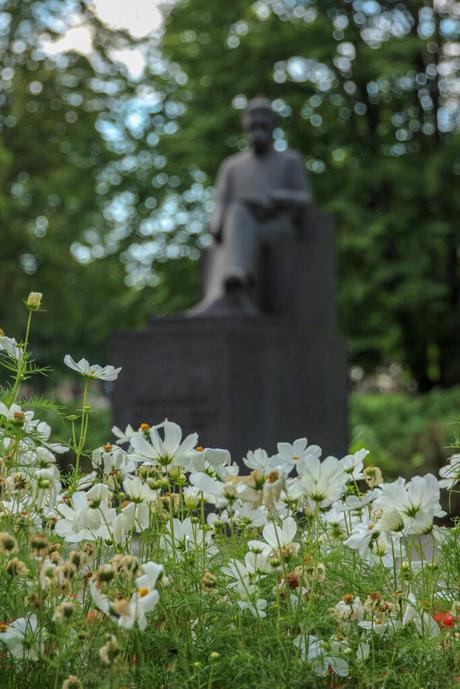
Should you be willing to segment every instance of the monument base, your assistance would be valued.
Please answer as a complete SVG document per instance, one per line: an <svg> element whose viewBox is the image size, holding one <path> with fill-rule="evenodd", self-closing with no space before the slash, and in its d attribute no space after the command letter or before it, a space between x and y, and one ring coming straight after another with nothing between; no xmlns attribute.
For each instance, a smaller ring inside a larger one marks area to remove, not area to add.
<svg viewBox="0 0 460 689"><path fill-rule="evenodd" d="M309 442L321 445L325 454L344 455L347 449L347 403L346 354L344 340L335 334L315 336L298 329L289 317L233 317L189 319L183 318L166 318L155 321L149 331L115 334L111 343L111 364L124 367L114 388L113 401L114 422L119 426L160 423L165 417L180 424L185 434L197 431L202 446L228 448L237 462L251 449L261 447L274 454L276 443L282 441L293 442L296 438L306 436Z"/></svg>

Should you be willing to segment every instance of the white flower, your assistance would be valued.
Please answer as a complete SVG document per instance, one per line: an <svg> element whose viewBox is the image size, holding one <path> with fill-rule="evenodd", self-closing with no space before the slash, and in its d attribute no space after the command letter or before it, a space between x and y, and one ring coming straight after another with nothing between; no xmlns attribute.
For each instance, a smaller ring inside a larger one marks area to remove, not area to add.
<svg viewBox="0 0 460 689"><path fill-rule="evenodd" d="M4 631L0 632L0 639L7 647L12 656L16 658L31 660L39 660L39 655L43 650L44 641L43 634L40 643L37 637L38 620L36 615L33 614L29 616L17 619L6 627Z"/></svg>
<svg viewBox="0 0 460 689"><path fill-rule="evenodd" d="M341 459L340 463L350 480L359 480L363 478L363 470L364 466L363 462L364 458L370 453L366 450L362 449L353 454L348 455Z"/></svg>
<svg viewBox="0 0 460 689"><path fill-rule="evenodd" d="M90 580L90 589L93 600L98 609L108 616L121 627L128 630L133 629L136 623L141 631L145 630L147 626L146 614L152 611L159 601L159 594L155 587L157 581L163 570L163 566L153 562L147 562L142 565L143 574L136 578L135 582L136 586L136 592L132 594L130 601L126 601L124 605L117 606L112 605L108 597L102 594L94 580Z"/></svg>
<svg viewBox="0 0 460 689"><path fill-rule="evenodd" d="M215 549L212 545L212 534L203 530L188 517L182 521L174 518L168 527L165 534L160 538L160 546L170 553L175 553L175 557L181 558L186 553L191 552L201 554L203 553L203 547L209 553L214 553Z"/></svg>
<svg viewBox="0 0 460 689"><path fill-rule="evenodd" d="M96 540L100 538L106 539L110 537L108 525L112 522L116 514L115 509L108 507L107 501L103 499L105 491L100 489L101 484L97 484L87 493L79 490L72 495L72 507L64 503L58 505L56 509L62 518L56 524L55 529L56 533L68 542L73 543L85 540ZM103 487L108 491L108 486Z"/></svg>
<svg viewBox="0 0 460 689"><path fill-rule="evenodd" d="M361 509L372 502L380 493L376 490L371 490L359 497L355 495L351 495L347 496L343 502L337 502L333 507L336 512L353 512Z"/></svg>
<svg viewBox="0 0 460 689"><path fill-rule="evenodd" d="M267 510L262 506L254 508L249 504L238 500L234 504L233 506L235 518L239 526L242 526L252 528L258 528L266 524L267 520Z"/></svg>
<svg viewBox="0 0 460 689"><path fill-rule="evenodd" d="M307 439L305 438L299 438L292 443L282 442L277 444L278 453L272 459L272 463L277 467L281 468L288 473L295 467L297 467L300 461L309 457L315 457L319 458L321 454L321 448L317 445L308 446Z"/></svg>
<svg viewBox="0 0 460 689"><path fill-rule="evenodd" d="M365 610L360 598L358 597L354 597L348 602L343 599L337 603L333 610L335 615L339 620L348 621L362 620L365 614Z"/></svg>
<svg viewBox="0 0 460 689"><path fill-rule="evenodd" d="M230 559L227 566L223 566L221 569L222 573L234 580L229 585L230 588L234 588L238 590L240 594L249 596L254 593L255 588L250 577L250 572L245 564L243 564L240 560L234 559Z"/></svg>
<svg viewBox="0 0 460 689"><path fill-rule="evenodd" d="M347 677L349 670L348 663L336 653L343 651L343 644L335 641L326 644L313 635L298 635L293 643L300 649L302 659L311 663L313 671L319 676L325 676L330 670L342 677Z"/></svg>
<svg viewBox="0 0 460 689"><path fill-rule="evenodd" d="M23 411L20 406L14 403L9 408L2 402L0 402L0 416L4 416L10 422L22 427L25 431L29 432L34 430L40 422L38 419L34 419L34 412L30 411Z"/></svg>
<svg viewBox="0 0 460 689"><path fill-rule="evenodd" d="M102 367L96 364L90 364L84 357L77 362L67 353L64 358L64 363L70 368L83 375L84 377L92 379L98 379L106 381L115 381L118 377L121 368L114 368L113 366L109 365Z"/></svg>
<svg viewBox="0 0 460 689"><path fill-rule="evenodd" d="M405 626L411 622L413 622L420 637L427 635L431 637L436 637L441 633L438 625L429 613L423 610L419 610L417 607L417 602L415 596L411 593L409 593L407 606L403 616L402 625Z"/></svg>
<svg viewBox="0 0 460 689"><path fill-rule="evenodd" d="M17 360L21 357L21 349L17 345L16 339L2 335L0 338L0 352L4 352L11 357Z"/></svg>
<svg viewBox="0 0 460 689"><path fill-rule="evenodd" d="M440 490L438 481L431 473L424 476L415 476L407 483L402 477L392 483L382 484L379 488L381 495L375 501L375 507L384 509L395 508L402 516L405 524L405 533L410 534L422 533L430 528L434 517L440 517L445 515L440 504Z"/></svg>
<svg viewBox="0 0 460 689"><path fill-rule="evenodd" d="M118 446L113 446L109 444L95 449L92 454L92 464L95 469L102 466L103 474L108 476L115 472L120 474L124 477L126 474L134 472L136 465L129 457L125 451Z"/></svg>
<svg viewBox="0 0 460 689"><path fill-rule="evenodd" d="M202 472L211 467L215 471L219 471L231 463L231 456L228 450L217 448L197 448L190 452L190 463L188 469L192 471Z"/></svg>
<svg viewBox="0 0 460 689"><path fill-rule="evenodd" d="M387 507L389 508L383 510L382 516L379 518L378 523L381 529L387 532L392 532L397 533L401 532L404 528L404 521L402 516L399 511L392 507Z"/></svg>
<svg viewBox="0 0 460 689"><path fill-rule="evenodd" d="M55 466L54 468L40 469L34 474L31 484L31 495L30 502L38 509L50 509L54 508L59 493L61 489L61 484L58 477L59 473Z"/></svg>
<svg viewBox="0 0 460 689"><path fill-rule="evenodd" d="M449 490L453 489L458 482L460 482L460 454L453 454L449 459L449 463L445 466L440 469L439 474L441 476L441 480L439 481L439 485L441 488L445 488Z"/></svg>
<svg viewBox="0 0 460 689"><path fill-rule="evenodd" d="M238 601L238 606L243 610L247 610L251 612L254 617L262 618L266 617L266 609L268 604L266 600L257 598L254 602L250 599L243 599Z"/></svg>
<svg viewBox="0 0 460 689"><path fill-rule="evenodd" d="M369 550L371 543L379 537L380 533L380 527L374 522L368 519L367 519L362 522L355 524L351 534L343 543L352 549L357 550L362 558L365 559L369 556Z"/></svg>
<svg viewBox="0 0 460 689"><path fill-rule="evenodd" d="M150 442L147 441L143 432L137 432L132 435L130 441L134 451L132 458L138 461L159 464L162 466L187 466L190 461L190 454L197 442L198 438L196 433L190 434L182 441L182 429L176 424L165 419L163 423L151 427L148 432ZM159 431L161 427L164 432L164 438L161 438Z"/></svg>
<svg viewBox="0 0 460 689"><path fill-rule="evenodd" d="M311 455L300 461L297 470L301 478L301 484L308 498L322 508L330 506L333 502L339 498L347 481L347 477L338 459L331 456L327 457L322 463L317 456Z"/></svg>
<svg viewBox="0 0 460 689"><path fill-rule="evenodd" d="M122 444L130 442L131 437L135 431L132 426L128 424L125 429L125 431L121 431L121 429L116 426L111 427L112 433L117 437L116 444Z"/></svg>
<svg viewBox="0 0 460 689"><path fill-rule="evenodd" d="M399 630L401 626L401 622L391 617L386 618L386 620L382 620L378 617L370 621L360 621L358 624L361 628L368 632L373 632L379 636L382 636L386 634L393 635Z"/></svg>
<svg viewBox="0 0 460 689"><path fill-rule="evenodd" d="M259 448L253 451L248 451L246 455L242 460L246 467L253 470L261 470L264 474L269 473L272 469L273 465L270 458L267 453L264 449Z"/></svg>
<svg viewBox="0 0 460 689"><path fill-rule="evenodd" d="M299 548L299 544L293 543L297 529L297 524L294 518L288 517L282 521L281 527L273 522L266 525L263 530L263 537L266 541L250 541L248 545L255 552L257 548L265 557L271 554L296 553Z"/></svg>
<svg viewBox="0 0 460 689"><path fill-rule="evenodd" d="M123 487L125 492L133 503L149 503L157 498L157 493L154 491L137 476L133 478L126 478L123 483Z"/></svg>
<svg viewBox="0 0 460 689"><path fill-rule="evenodd" d="M226 503L224 491L226 485L221 481L214 478L203 472L195 472L190 475L190 483L200 491L206 501L212 504L224 504Z"/></svg>

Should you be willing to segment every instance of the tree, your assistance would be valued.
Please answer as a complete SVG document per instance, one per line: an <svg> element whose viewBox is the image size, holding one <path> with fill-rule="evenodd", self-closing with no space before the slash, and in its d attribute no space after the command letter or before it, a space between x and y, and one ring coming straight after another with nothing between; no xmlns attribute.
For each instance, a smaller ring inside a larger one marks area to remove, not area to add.
<svg viewBox="0 0 460 689"><path fill-rule="evenodd" d="M456 351L460 316L458 262L460 197L458 193L459 115L455 80L458 73L458 20L453 2L432 3L413 0L402 2L311 0L262 0L252 3L240 0L222 4L201 0L178 2L167 18L162 48L168 66L159 82L161 109L150 121L149 136L158 138L155 151L166 171L160 175L158 199L175 198L173 214L177 219L177 206L183 203L185 222L193 212L198 226L204 215L218 162L244 145L240 131L240 112L247 98L261 91L271 98L280 115L276 146L285 147L285 131L290 145L304 152L319 206L337 216L340 280L339 303L342 324L350 344L351 361L369 370L386 360L403 362L423 392L436 384L447 386L460 382L460 366ZM188 242L197 245L195 236L188 234ZM151 65L158 77L158 64Z"/></svg>
<svg viewBox="0 0 460 689"><path fill-rule="evenodd" d="M128 165L132 145L126 119L137 88L112 51L133 45L133 38L121 31L111 31L100 22L88 3L74 0L0 0L0 59L1 65L0 118L0 324L10 334L20 336L23 324L18 303L33 289L45 293L44 305L52 317L36 320L36 356L46 347L46 360L58 365L65 350L95 358L106 357L105 348L109 335L114 329L138 327L145 324L153 312L181 306L181 295L171 295L171 285L178 281L192 289L194 277L183 278L184 262L178 262L165 271L165 263L159 264L155 279L142 292L126 284L126 265L120 260L128 244L134 242L139 226L135 181L147 173L150 162L142 167L137 160ZM93 48L86 56L73 51L61 53L52 50L53 45L72 27L84 31Z"/></svg>

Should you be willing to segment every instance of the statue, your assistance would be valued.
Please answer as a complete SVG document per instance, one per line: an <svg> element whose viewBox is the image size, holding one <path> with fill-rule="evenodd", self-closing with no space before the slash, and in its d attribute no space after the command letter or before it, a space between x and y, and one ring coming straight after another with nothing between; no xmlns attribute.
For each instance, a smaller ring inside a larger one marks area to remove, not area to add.
<svg viewBox="0 0 460 689"><path fill-rule="evenodd" d="M249 150L231 156L222 162L218 173L215 206L209 229L214 238L214 244L211 250L204 296L201 302L188 313L193 316L225 314L235 309L246 314L257 313L257 309L251 295L257 280L257 261L260 246L276 238L294 236L300 233L306 208L312 201L312 194L300 154L294 150L278 151L273 147L273 131L276 125L277 118L267 99L258 97L248 102L243 121L250 146Z"/></svg>

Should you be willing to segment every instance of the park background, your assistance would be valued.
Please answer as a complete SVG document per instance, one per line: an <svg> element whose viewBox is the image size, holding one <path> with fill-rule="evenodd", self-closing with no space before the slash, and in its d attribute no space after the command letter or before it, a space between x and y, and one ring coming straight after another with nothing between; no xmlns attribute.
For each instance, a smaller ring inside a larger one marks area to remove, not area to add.
<svg viewBox="0 0 460 689"><path fill-rule="evenodd" d="M50 392L45 376L33 391L52 393L65 410L75 408L79 391L68 383L62 361L65 353L108 364L108 344L113 331L146 328L152 316L180 312L199 300L199 251L210 242L205 224L212 204L214 178L220 160L245 146L240 122L246 99L260 92L270 98L280 118L274 146L297 148L303 154L319 209L335 214L337 227L338 307L341 330L348 342L350 373L350 438L352 450L365 445L389 475L408 475L440 465L455 445L460 404L459 310L460 174L460 5L450 0L393 2L370 0L257 0L160 2L153 0L0 0L0 327L20 340L25 322L20 303L31 290L43 292L45 312L34 320L33 354L39 363L49 363L62 375L61 383ZM88 445L96 446L109 439L111 423L106 388L99 391Z"/></svg>

